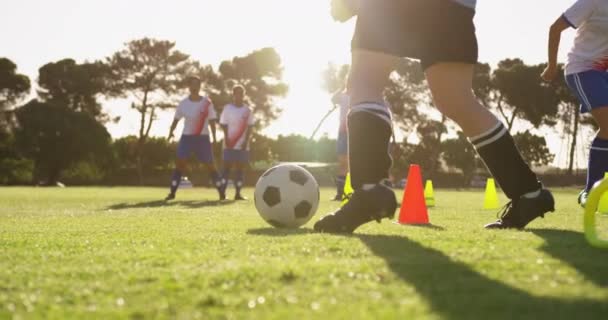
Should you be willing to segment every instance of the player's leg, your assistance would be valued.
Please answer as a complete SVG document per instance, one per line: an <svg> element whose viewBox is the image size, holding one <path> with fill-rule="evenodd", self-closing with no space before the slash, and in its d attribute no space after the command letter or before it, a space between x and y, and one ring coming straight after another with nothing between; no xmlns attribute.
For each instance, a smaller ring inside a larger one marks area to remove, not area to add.
<svg viewBox="0 0 608 320"><path fill-rule="evenodd" d="M234 200L248 200L241 194L241 190L244 184L244 172L248 165L248 151L244 150L238 150L238 158L235 164L235 190L236 188L235 196Z"/></svg>
<svg viewBox="0 0 608 320"><path fill-rule="evenodd" d="M225 194L223 190L223 184L222 178L219 173L214 163L212 148L208 135L203 135L198 137L197 157L200 162L204 164L209 174L214 186L218 192L219 197L220 201L225 199Z"/></svg>
<svg viewBox="0 0 608 320"><path fill-rule="evenodd" d="M566 81L573 93L577 96L581 103L581 112L586 113L590 111L599 128L595 138L590 146L587 175L586 187L579 195L578 201L584 207L589 192L595 183L603 178L608 169L608 73L594 70L566 76Z"/></svg>
<svg viewBox="0 0 608 320"><path fill-rule="evenodd" d="M512 203L510 208L500 220L486 227L491 228L522 228L533 219L553 210L553 198L548 190L544 190L536 175L524 161L517 148L512 137L506 128L495 116L479 103L472 91L472 81L474 69L474 65L465 63L435 63L428 67L425 72L434 100L435 104L440 111L458 124L476 148L488 168Z"/></svg>
<svg viewBox="0 0 608 320"><path fill-rule="evenodd" d="M223 152L222 163L222 173L221 175L223 180L223 184L222 188L224 195L225 193L228 185L228 181L230 177L230 173L234 165L233 155L232 150L224 148Z"/></svg>
<svg viewBox="0 0 608 320"><path fill-rule="evenodd" d="M352 57L352 66L348 84L351 97L351 110L348 117L348 148L349 166L354 193L350 201L336 212L323 218L314 225L315 230L322 232L352 232L361 225L367 222L393 216L396 209L396 199L393 191L380 183L389 177L389 171L392 161L389 154L389 144L392 133L391 114L383 99L383 91L388 81L388 76L397 63L397 57L381 53L363 50L353 50Z"/></svg>
<svg viewBox="0 0 608 320"><path fill-rule="evenodd" d="M191 149L191 142L188 136L182 136L178 144L177 151L176 155L175 168L172 174L170 188L170 192L164 200L170 200L174 199L181 180L183 174L187 168L187 159L190 153Z"/></svg>
<svg viewBox="0 0 608 320"><path fill-rule="evenodd" d="M595 108L591 112L594 119L599 126L599 130L590 148L587 183L586 190L589 191L597 181L602 180L608 170L608 104ZM608 92L608 85L605 90Z"/></svg>

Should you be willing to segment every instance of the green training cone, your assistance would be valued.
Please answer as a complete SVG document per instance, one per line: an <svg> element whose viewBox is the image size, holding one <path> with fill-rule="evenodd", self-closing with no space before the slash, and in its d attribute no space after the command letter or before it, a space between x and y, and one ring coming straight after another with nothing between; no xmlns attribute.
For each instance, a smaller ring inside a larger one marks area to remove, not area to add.
<svg viewBox="0 0 608 320"><path fill-rule="evenodd" d="M427 207L433 207L435 206L435 202L433 184L431 180L427 180L425 185L424 194L425 202Z"/></svg>
<svg viewBox="0 0 608 320"><path fill-rule="evenodd" d="M351 180L351 176L349 171L346 176L343 192L343 199L341 205L342 206L344 206L350 199L354 191L352 187Z"/></svg>
<svg viewBox="0 0 608 320"><path fill-rule="evenodd" d="M590 244L595 247L608 249L608 239L603 239L598 236L595 221L601 196L608 194L608 179L604 179L603 181L595 184L588 197L584 213L584 223L585 237Z"/></svg>
<svg viewBox="0 0 608 320"><path fill-rule="evenodd" d="M484 202L484 209L492 210L499 209L499 204L498 197L496 189L495 182L493 178L488 178L486 186Z"/></svg>
<svg viewBox="0 0 608 320"><path fill-rule="evenodd" d="M598 207L598 212L599 212L603 214L608 214L608 193L605 193L601 196ZM604 181L608 180L608 172L606 172L604 177Z"/></svg>

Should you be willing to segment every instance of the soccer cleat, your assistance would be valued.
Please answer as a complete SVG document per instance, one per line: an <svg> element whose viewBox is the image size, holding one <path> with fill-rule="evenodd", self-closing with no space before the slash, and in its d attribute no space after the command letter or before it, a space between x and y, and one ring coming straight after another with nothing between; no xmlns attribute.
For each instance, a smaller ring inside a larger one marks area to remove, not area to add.
<svg viewBox="0 0 608 320"><path fill-rule="evenodd" d="M586 206L587 201L588 197L588 192L585 190L584 190L579 193L578 198L577 200L579 205L583 208L587 207Z"/></svg>
<svg viewBox="0 0 608 320"><path fill-rule="evenodd" d="M324 217L317 222L314 226L314 230L318 232L329 233L351 233L360 226L368 222L375 220L379 222L385 218L393 219L397 206L397 202L394 192L389 188L381 183L368 190L360 189L354 192L349 202L335 212Z"/></svg>
<svg viewBox="0 0 608 320"><path fill-rule="evenodd" d="M167 201L169 201L175 199L175 193L171 193L169 194L168 194L164 200Z"/></svg>
<svg viewBox="0 0 608 320"><path fill-rule="evenodd" d="M485 225L485 229L522 229L530 222L538 217L544 217L545 213L554 211L554 198L550 191L546 189L541 189L539 195L534 198L521 197L510 202L505 206L500 214L500 218L495 222Z"/></svg>
<svg viewBox="0 0 608 320"><path fill-rule="evenodd" d="M234 198L235 201L245 201L249 199L239 194L236 194Z"/></svg>
<svg viewBox="0 0 608 320"><path fill-rule="evenodd" d="M226 196L225 189L220 186L216 188L218 192L219 198L220 201L225 200L226 200Z"/></svg>

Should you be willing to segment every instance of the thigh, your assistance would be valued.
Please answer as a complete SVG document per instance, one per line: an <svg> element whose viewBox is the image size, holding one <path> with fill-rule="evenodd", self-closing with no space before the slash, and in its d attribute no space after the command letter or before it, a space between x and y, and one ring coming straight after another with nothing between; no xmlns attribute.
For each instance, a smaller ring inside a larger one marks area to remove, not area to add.
<svg viewBox="0 0 608 320"><path fill-rule="evenodd" d="M190 155L194 146L194 141L192 140L192 136L187 136L185 135L180 138L177 148L176 157L181 160L187 160Z"/></svg>
<svg viewBox="0 0 608 320"><path fill-rule="evenodd" d="M608 139L608 103L607 105L600 107L594 108L591 112L593 116L594 119L598 125L601 131L597 134L603 139Z"/></svg>
<svg viewBox="0 0 608 320"><path fill-rule="evenodd" d="M472 83L474 69L474 65L462 63L440 63L434 65L425 71L425 75L434 100L436 105L440 110L448 112L455 108L466 108L468 103L473 96ZM468 111L466 110L453 110L456 111Z"/></svg>
<svg viewBox="0 0 608 320"><path fill-rule="evenodd" d="M398 61L398 57L383 53L364 50L354 50L352 53L352 66L349 74L348 85L348 89L351 99L351 105L355 105L366 102L373 102L381 104L384 102L383 92L388 83L390 73L395 69Z"/></svg>
<svg viewBox="0 0 608 320"><path fill-rule="evenodd" d="M197 140L196 149L195 153L197 157L198 161L207 164L213 164L213 157L212 148L209 137L208 135L198 136Z"/></svg>

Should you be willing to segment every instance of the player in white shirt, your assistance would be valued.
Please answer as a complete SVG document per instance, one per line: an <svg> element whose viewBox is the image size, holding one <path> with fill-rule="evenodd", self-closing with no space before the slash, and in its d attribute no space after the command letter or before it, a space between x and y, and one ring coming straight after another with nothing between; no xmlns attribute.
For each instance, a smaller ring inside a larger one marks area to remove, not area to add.
<svg viewBox="0 0 608 320"><path fill-rule="evenodd" d="M334 198L335 201L342 201L344 194L344 188L347 172L348 174L348 144L347 121L347 117L350 103L350 99L345 90L340 90L333 95L332 99L332 103L339 108L339 126L336 151L338 156L338 165L336 179L336 194Z"/></svg>
<svg viewBox="0 0 608 320"><path fill-rule="evenodd" d="M173 133L179 121L183 118L184 122L183 131L177 149L176 166L171 179L170 193L165 200L174 200L182 175L188 167L188 159L193 152L198 160L205 165L219 194L220 200L226 199L222 187L224 183L217 170L214 161L211 142L209 135L209 128L211 128L211 134L213 139L213 143L217 143L216 136L216 130L217 114L211 100L207 97L200 96L201 80L196 77L190 77L188 80L190 95L179 103L176 109L174 120L170 127L169 140L173 138Z"/></svg>
<svg viewBox="0 0 608 320"><path fill-rule="evenodd" d="M578 0L559 17L550 28L549 37L549 60L548 65L542 76L545 81L552 81L558 74L557 58L561 33L571 27L577 30L573 45L569 53L565 69L566 82L571 90L578 98L581 104L580 111L584 113L591 113L600 128L590 148L586 187L579 195L578 200L580 205L585 206L588 193L595 183L603 179L605 172L608 172L608 0Z"/></svg>
<svg viewBox="0 0 608 320"><path fill-rule="evenodd" d="M222 190L224 193L227 186L227 182L231 169L234 167L236 171L234 180L236 189L235 200L247 200L241 194L241 189L243 185L244 175L244 169L248 166L249 160L249 142L251 134L251 129L255 122L252 110L244 103L245 93L245 89L241 86L235 86L233 89L233 102L225 106L220 117L220 124L224 133L223 170L222 175L225 182Z"/></svg>
<svg viewBox="0 0 608 320"><path fill-rule="evenodd" d="M472 82L475 66L478 61L478 46L474 21L476 0L332 0L332 14L335 20L344 22L356 15L357 19L351 45L352 62L347 85L351 103L348 119L348 144L350 177L354 192L349 202L335 212L324 217L313 226L317 232L350 233L364 223L393 217L397 207L395 193L382 183L388 178L392 160L389 153L389 147L392 134L392 113L384 101L383 93L388 83L391 72L396 69L400 58L410 58L419 60L437 108L445 115L457 123L469 138L488 168L511 202L501 214L501 219L485 226L490 229L523 228L534 219L554 210L554 200L550 192L543 188L536 175L522 158L507 128L485 107L479 103L472 90Z"/></svg>

